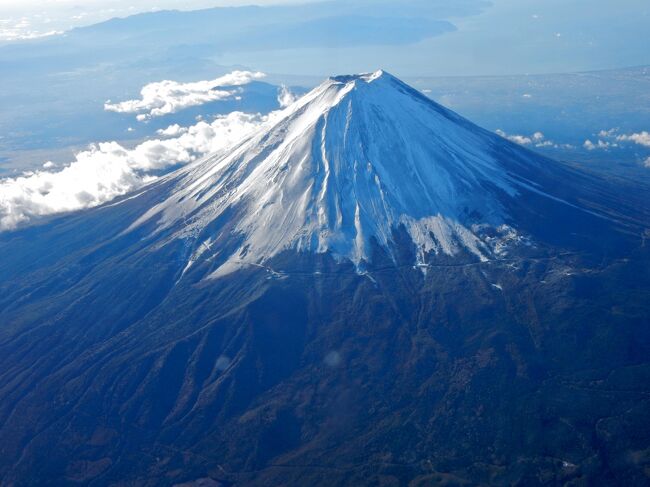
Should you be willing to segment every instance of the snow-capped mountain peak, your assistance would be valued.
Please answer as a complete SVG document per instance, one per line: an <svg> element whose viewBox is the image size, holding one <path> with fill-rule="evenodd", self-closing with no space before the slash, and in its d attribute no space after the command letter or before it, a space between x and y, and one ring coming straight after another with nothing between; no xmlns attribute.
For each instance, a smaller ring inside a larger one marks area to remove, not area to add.
<svg viewBox="0 0 650 487"><path fill-rule="evenodd" d="M496 252L492 244L478 231L486 226L511 235L513 230L505 225L508 215L500 201L517 196L518 188L531 185L511 175L495 155L494 145L506 143L435 103L381 69L375 73L330 78L281 113L267 125L224 155L209 157L171 176L173 190L163 201L146 212L131 228L155 221L157 232L167 231L173 238L192 239L195 251L188 265L217 252L224 261L215 276L247 264L261 264L288 248L301 252L330 252L338 258L348 258L358 266L370 259L373 242L389 250L396 229L405 229L418 250L418 261L424 262L428 254L454 255L463 250L482 260ZM227 214L231 222L226 233L213 224Z"/></svg>

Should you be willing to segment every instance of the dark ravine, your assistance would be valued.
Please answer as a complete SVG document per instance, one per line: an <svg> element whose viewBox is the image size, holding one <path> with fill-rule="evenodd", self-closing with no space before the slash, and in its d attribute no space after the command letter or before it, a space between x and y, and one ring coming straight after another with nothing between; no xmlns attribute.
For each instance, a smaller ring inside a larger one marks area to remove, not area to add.
<svg viewBox="0 0 650 487"><path fill-rule="evenodd" d="M499 157L574 205L568 206L530 192L508 208L512 224L529 236L535 245L517 247L507 256L481 262L469 253L429 256L427 271L414 265L417 250L404 227L395 228L390 249L374 242L364 270L329 253L284 251L259 265L246 265L222 278L205 280L219 263L209 259L199 260L183 275L194 244L186 239L169 239L175 229L155 233L156 221L124 233L146 210L168 197L175 179L160 180L137 198L48 221L39 226L0 235L0 446L0 484L5 485L342 485L645 485L650 477L650 440L650 250L642 236L650 226L648 208L636 207L614 186L551 161L526 169L525 160L539 157L503 141ZM227 212L207 230L216 234L233 226Z"/></svg>

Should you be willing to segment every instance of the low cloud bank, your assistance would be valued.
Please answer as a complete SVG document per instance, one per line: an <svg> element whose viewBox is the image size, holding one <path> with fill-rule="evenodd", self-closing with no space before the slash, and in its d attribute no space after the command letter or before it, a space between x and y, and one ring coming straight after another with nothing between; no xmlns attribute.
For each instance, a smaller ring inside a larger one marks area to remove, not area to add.
<svg viewBox="0 0 650 487"><path fill-rule="evenodd" d="M96 206L135 189L156 178L153 173L193 161L207 154L221 151L250 134L272 115L249 114L234 112L224 116L220 116L210 123L203 121L189 127L172 126L158 132L163 138L146 141L129 150L115 141L96 144L77 154L75 160L59 171L48 171L55 166L51 163L44 163L43 169L17 177L0 180L0 231L13 229L38 217Z"/></svg>
<svg viewBox="0 0 650 487"><path fill-rule="evenodd" d="M238 112L217 116L210 122L202 120L191 126L186 127L174 124L157 131L158 138L147 140L130 149L115 141L95 144L75 155L75 160L61 168L50 161L45 162L41 169L10 178L0 179L0 231L14 229L39 217L97 206L152 181L162 172L166 172L177 166L192 162L207 154L218 153L241 140L280 112L276 111L267 115ZM212 80L184 83L164 81L147 84L141 91L141 99L116 103L106 102L105 110L123 113L135 113L140 121L176 112L188 107L239 96L242 86L265 76L262 72L236 71ZM278 104L285 108L298 98L287 88L283 86L278 89Z"/></svg>

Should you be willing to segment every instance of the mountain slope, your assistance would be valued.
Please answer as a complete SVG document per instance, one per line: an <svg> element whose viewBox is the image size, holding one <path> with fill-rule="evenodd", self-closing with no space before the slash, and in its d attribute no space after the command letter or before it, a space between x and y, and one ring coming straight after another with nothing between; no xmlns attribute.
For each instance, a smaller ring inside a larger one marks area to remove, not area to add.
<svg viewBox="0 0 650 487"><path fill-rule="evenodd" d="M647 426L650 339L650 257L645 241L650 221L646 208L634 208L617 188L513 145L434 104L388 74L331 78L225 156L206 158L113 203L0 236L0 362L0 482L4 484L169 485L202 480L210 485L369 485L614 483L641 484L647 480L649 432Z"/></svg>
<svg viewBox="0 0 650 487"><path fill-rule="evenodd" d="M170 231L174 238L198 238L188 266L200 259L215 259L213 247L217 234L207 228L229 211L236 223L230 231L239 241L232 247L220 242L218 259L226 259L213 275L230 272L243 264L262 264L284 250L324 253L330 251L336 256L349 259L359 266L370 259L371 240L388 250L395 230L403 226L418 250L417 264L425 264L429 256L442 255L453 256L462 251L482 261L506 253L509 246L526 242L530 232L525 226L538 216L531 213L513 216L508 207L524 208L525 195L539 198L582 220L597 220L592 224L607 227L609 216L577 202L589 183L577 177L564 192L557 186L558 173L547 181L550 162L508 143L442 108L382 70L371 74L331 78L277 117L269 127L243 143L227 155L208 159L173 176L173 188L164 201L152 207L128 229L138 228L146 222L157 221L155 233ZM223 255L223 247L228 248L229 255Z"/></svg>
<svg viewBox="0 0 650 487"><path fill-rule="evenodd" d="M371 75L333 78L292 107L270 130L262 132L221 160L210 160L188 172L170 199L155 207L136 223L161 215L163 229L185 219L181 234L199 232L228 208L240 206L236 231L244 236L235 258L263 262L285 248L322 252L330 250L357 263L368 258L367 248L372 237L385 247L396 225L404 224L423 251L435 249L450 254L454 251L454 236L475 254L482 256L475 237L457 221L480 209L488 222L503 223L503 213L495 193L515 194L514 185L488 153L485 134L475 134L449 113L418 97L388 74L378 72Z"/></svg>

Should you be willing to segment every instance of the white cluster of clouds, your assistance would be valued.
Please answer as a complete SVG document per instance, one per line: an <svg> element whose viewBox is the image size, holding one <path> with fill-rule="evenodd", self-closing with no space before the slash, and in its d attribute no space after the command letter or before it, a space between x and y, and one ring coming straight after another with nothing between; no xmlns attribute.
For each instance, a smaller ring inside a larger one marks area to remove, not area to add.
<svg viewBox="0 0 650 487"><path fill-rule="evenodd" d="M607 150L620 148L626 143L633 143L645 147L650 147L650 134L648 131L626 134L621 134L619 128L613 128L608 130L602 130L596 134L594 138L585 140L582 147L588 151L603 150ZM570 144L559 144L547 139L542 132L536 132L531 135L517 135L509 134L499 129L495 132L502 137L521 145L539 148L547 147L548 148L572 150L578 148ZM644 166L650 168L650 156L642 161Z"/></svg>
<svg viewBox="0 0 650 487"><path fill-rule="evenodd" d="M614 148L619 148L624 143L632 143L646 147L650 147L650 132L646 131L642 131L637 133L621 134L617 128L606 130L602 130L596 134L593 139L586 139L583 144L583 148L590 151L597 150L608 150ZM575 149L576 147L570 144L559 144L547 139L542 132L536 132L531 135L522 135L508 134L502 130L497 129L496 134L520 145L538 147L536 148L548 147L566 149ZM643 163L649 165L648 160Z"/></svg>
<svg viewBox="0 0 650 487"><path fill-rule="evenodd" d="M642 132L625 135L625 134L616 136L617 141L633 142L639 145L645 146L646 147L650 147L650 132L646 131L642 131Z"/></svg>
<svg viewBox="0 0 650 487"><path fill-rule="evenodd" d="M543 133L538 131L529 136L525 135L517 135L509 134L498 128L495 132L502 137L507 139L520 145L541 148L548 147L570 149L574 148L574 146L567 144L558 144L551 140L547 139Z"/></svg>
<svg viewBox="0 0 650 487"><path fill-rule="evenodd" d="M154 179L156 172L193 161L208 153L218 152L237 142L253 131L273 115L247 114L240 112L234 112L224 116L220 116L210 123L203 121L189 127L172 126L158 132L163 138L146 141L129 150L117 142L106 142L93 145L87 150L77 154L74 161L57 171L55 166L50 160L43 165L43 169L17 177L0 180L0 231L13 229L38 217L96 206L135 189Z"/></svg>
<svg viewBox="0 0 650 487"><path fill-rule="evenodd" d="M507 134L502 129L497 129L496 132L498 135L518 144L523 145L534 145L538 147L553 143L545 140L545 135L541 132L535 132L532 136L516 135Z"/></svg>
<svg viewBox="0 0 650 487"><path fill-rule="evenodd" d="M618 128L614 128L607 130L602 130L597 134L597 138L593 141L590 139L585 140L583 147L588 150L607 149L619 147L621 143L629 142L646 147L650 147L650 132L646 131L642 131L637 133L625 134L620 134Z"/></svg>
<svg viewBox="0 0 650 487"><path fill-rule="evenodd" d="M588 139L583 143L583 147L588 150L591 151L599 149L608 149L614 147L618 147L618 144L600 139L597 139L595 142L590 139Z"/></svg>
<svg viewBox="0 0 650 487"><path fill-rule="evenodd" d="M620 146L615 142L617 135L618 129L614 128L609 130L602 130L597 134L597 138L593 141L590 139L586 139L583 144L583 147L589 151L598 150L607 150L611 148L615 148Z"/></svg>
<svg viewBox="0 0 650 487"><path fill-rule="evenodd" d="M235 71L212 80L184 83L168 80L150 83L141 88L141 98L114 103L109 100L104 105L105 110L121 113L130 113L137 114L137 120L142 121L153 118L174 113L189 107L196 106L215 101L237 98L241 93L241 88L237 88L264 77L264 73L247 71Z"/></svg>

